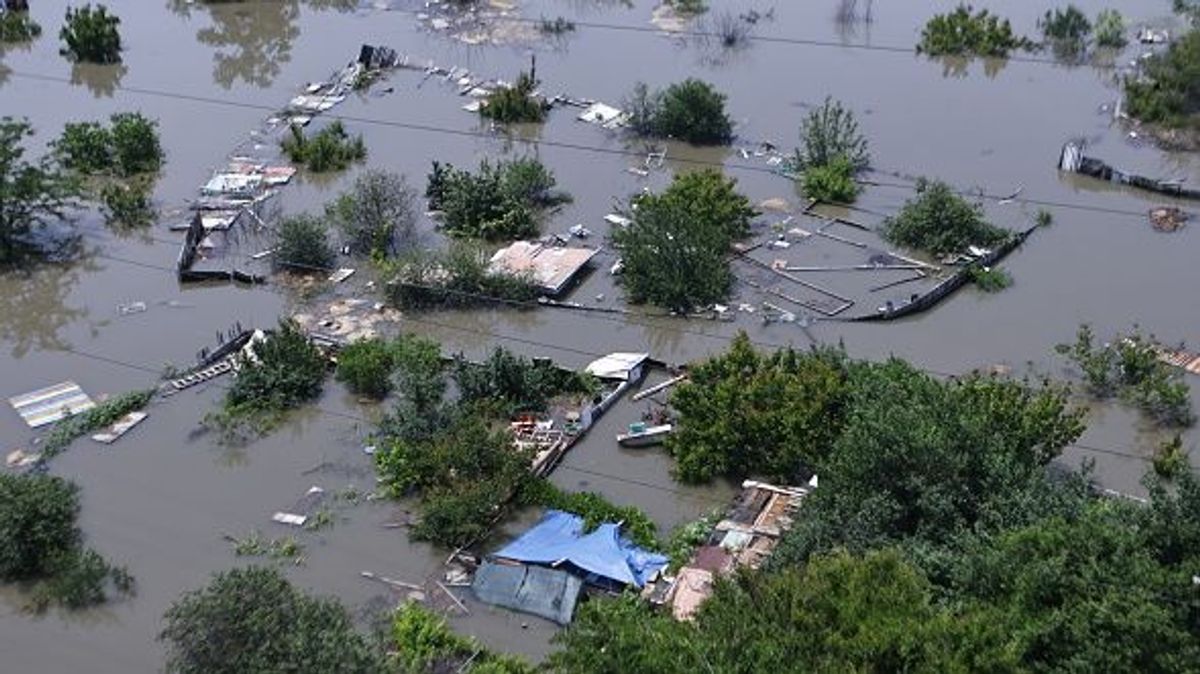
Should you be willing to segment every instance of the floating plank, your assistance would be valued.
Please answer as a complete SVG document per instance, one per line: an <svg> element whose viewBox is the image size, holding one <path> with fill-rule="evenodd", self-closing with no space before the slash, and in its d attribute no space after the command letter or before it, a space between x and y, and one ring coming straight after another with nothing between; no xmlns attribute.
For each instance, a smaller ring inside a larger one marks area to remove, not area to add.
<svg viewBox="0 0 1200 674"><path fill-rule="evenodd" d="M77 414L95 407L94 401L73 381L68 381L25 394L9 398L9 402L31 429L58 421L69 415Z"/></svg>
<svg viewBox="0 0 1200 674"><path fill-rule="evenodd" d="M331 274L328 278L329 281L333 283L340 283L344 281L354 274L356 270L352 268L340 268Z"/></svg>
<svg viewBox="0 0 1200 674"><path fill-rule="evenodd" d="M105 430L91 436L93 440L106 444L110 444L114 442L148 417L147 412L135 411L125 415L111 425Z"/></svg>

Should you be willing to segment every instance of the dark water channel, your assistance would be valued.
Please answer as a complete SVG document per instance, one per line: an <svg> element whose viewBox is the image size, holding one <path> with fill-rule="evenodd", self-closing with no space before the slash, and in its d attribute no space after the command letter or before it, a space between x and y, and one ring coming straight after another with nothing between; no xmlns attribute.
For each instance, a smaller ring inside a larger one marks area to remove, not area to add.
<svg viewBox="0 0 1200 674"><path fill-rule="evenodd" d="M406 317L399 328L436 336L450 349L480 356L496 345L578 366L611 351L648 351L661 359L679 363L720 350L739 328L768 346L843 342L854 356L877 359L894 354L942 374L999 364L1059 375L1051 350L1087 321L1103 335L1137 324L1166 342L1195 341L1198 330L1196 227L1168 235L1152 232L1143 214L1160 199L1056 172L1058 149L1068 138L1087 138L1090 153L1142 173L1200 181L1200 159L1140 144L1101 109L1118 96L1111 69L1040 62L939 62L888 48L912 46L925 18L956 3L878 3L872 24L837 25L834 0L773 4L764 0L715 3L738 11L774 9L774 19L754 28L764 40L732 52L647 31L583 25L589 23L649 29L652 3L544 0L521 8L524 17L569 16L582 24L576 32L535 47L545 89L617 103L638 78L658 87L695 74L727 92L741 146L770 140L790 150L805 109L832 95L859 113L883 185L864 192L859 204L876 213L894 212L911 193L911 181L885 172L940 177L959 187L1049 203L1056 220L1005 262L1016 284L995 296L967 288L929 314L889 324L763 324L757 315L740 314L731 322L542 311L485 310ZM29 618L15 595L0 596L0 672L140 672L160 669L159 617L177 594L240 562L221 534L280 533L267 519L313 485L370 490L375 480L361 442L374 415L331 382L317 410L300 412L280 431L233 451L195 430L222 393L216 384L156 402L143 425L109 448L81 440L52 467L83 486L83 526L90 544L134 573L140 590L135 598L82 614ZM155 195L163 205L181 205L271 109L354 58L365 41L491 76L510 77L528 62L531 45L471 46L423 29L412 13L316 1L278 0L206 7L196 3L112 0L127 46L122 66L74 67L57 54L56 33L66 0L35 0L34 14L46 31L33 46L0 54L0 114L30 117L44 144L67 122L103 118L115 111L138 110L159 120L168 160ZM0 396L7 397L71 378L94 396L147 386L166 363L184 363L232 323L266 326L297 305L287 290L178 286L172 273L177 235L157 226L145 234L113 235L92 214L80 218L86 252L77 261L0 276ZM671 171L721 161L755 202L778 196L799 204L793 185L734 151L670 147L665 169L644 178L625 171L642 160L617 152L640 147L557 110L545 125L504 139L464 112L453 86L404 70L367 95L353 96L335 110L369 145L368 166L401 171L420 189L432 159L470 166L485 156L533 153L549 165L575 200L545 227L554 232L582 222L602 237L614 199L667 184ZM367 569L405 580L420 580L438 569L445 552L407 542L404 532L381 526L396 516L394 503L342 507L334 527L302 536L308 561L288 572L299 584L362 608L382 592L358 576ZM686 488L671 482L669 460L656 450L621 451L611 437L642 411L627 400L567 457L553 479L564 487L592 489L647 510L665 530L726 500L730 487ZM1067 450L1066 463L1095 459L1098 479L1115 490L1136 493L1156 436L1129 410L1108 406L1094 409L1081 447ZM548 624L472 604L473 614L454 625L499 648L540 656L554 631ZM316 209L354 179L359 167L332 178L299 177L281 196L284 211ZM1089 13L1114 6L1132 23L1171 23L1167 1L1082 2ZM621 296L602 264L571 295L579 302L613 306ZM999 224L1018 228L1030 222L1039 205L990 201L988 211ZM7 405L0 413L0 450L26 446L33 435ZM988 2L1030 35L1043 2ZM361 274L337 289L343 295L369 296ZM134 300L147 302L146 312L120 317L117 306ZM808 265L842 259L815 246ZM1111 60L1124 64L1141 50L1133 46Z"/></svg>

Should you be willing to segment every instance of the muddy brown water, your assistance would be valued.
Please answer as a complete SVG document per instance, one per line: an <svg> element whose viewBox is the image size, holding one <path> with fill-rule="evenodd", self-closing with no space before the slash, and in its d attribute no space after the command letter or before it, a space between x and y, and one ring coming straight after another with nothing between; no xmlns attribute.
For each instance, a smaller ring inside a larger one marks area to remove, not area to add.
<svg viewBox="0 0 1200 674"><path fill-rule="evenodd" d="M1196 227L1170 235L1155 234L1141 214L1163 200L1055 171L1059 146L1070 138L1087 138L1090 154L1151 175L1200 180L1197 156L1164 152L1130 138L1102 109L1117 97L1110 69L1030 62L941 62L879 48L911 46L926 15L955 3L878 3L871 25L837 26L835 1L774 4L774 18L755 27L758 36L830 43L759 42L729 53L679 38L586 26L536 50L545 89L617 103L637 78L658 86L695 74L725 90L742 144L770 140L789 150L804 110L830 94L858 112L878 169L910 176L929 175L988 192L1087 208L1050 207L1056 220L1004 263L1016 285L994 296L967 289L926 315L889 324L763 325L756 315L720 322L553 311L480 310L409 317L399 327L436 336L450 349L480 356L497 345L579 366L609 351L645 350L666 361L683 362L720 350L739 328L766 346L843 342L852 355L868 358L903 357L937 372L956 373L996 364L1060 375L1050 350L1086 320L1103 335L1137 324L1168 342L1196 341ZM317 410L300 412L283 428L250 446L231 451L195 429L222 394L218 383L156 402L149 421L109 448L83 440L53 462L53 471L82 485L87 542L137 576L138 595L91 612L31 618L11 589L0 595L0 670L16 672L140 672L160 669L159 617L179 592L202 585L211 572L240 564L221 534L286 534L267 519L312 486L372 488L373 476L361 446L373 415L331 382ZM182 204L247 134L306 82L322 79L355 56L362 42L380 44L490 76L510 77L529 60L529 45L467 46L426 30L408 13L352 8L333 2L264 1L210 8L188 3L109 2L123 20L124 65L76 68L58 56L55 37L65 0L38 0L33 7L45 35L29 48L8 48L0 58L0 114L30 117L46 143L64 124L134 108L160 120L168 160L155 195L164 206ZM94 396L147 386L166 363L184 364L231 324L270 325L296 302L286 292L225 286L179 287L170 273L177 236L161 228L121 237L105 230L95 215L83 215L85 253L76 261L0 276L0 393L5 397L71 378ZM799 198L787 180L733 165L764 166L730 151L670 146L666 170L641 178L624 170L641 158L583 150L640 148L559 110L541 128L521 129L515 141L488 134L448 84L400 71L365 96L353 96L335 111L368 140L370 166L401 171L420 189L432 159L470 166L481 157L531 153L548 163L575 200L546 225L551 232L582 222L602 237L614 199L667 184L670 173L704 161L724 162L751 199ZM336 595L358 610L385 593L358 576L362 569L416 582L437 571L446 551L408 542L403 531L383 528L402 505L367 504L342 508L333 528L301 535L307 560L287 573L307 589ZM611 438L643 410L626 399L570 454L552 478L563 487L592 489L647 510L664 530L724 502L732 486L682 487L670 481L670 461L658 450L621 450ZM1125 408L1098 406L1081 444L1120 453L1070 448L1063 461L1095 460L1097 478L1114 489L1135 494L1156 434ZM551 624L471 603L472 614L453 625L497 648L539 657L550 649ZM523 14L647 29L651 4L549 0L524 6ZM351 181L361 167L330 178L300 177L281 197L286 212L317 208ZM911 192L907 180L881 173L859 203L877 213L893 212ZM1166 2L1083 2L1090 14L1113 5L1131 22L1171 25ZM601 262L570 298L588 304L617 307L620 295ZM9 408L0 413L1 449L26 446L33 435ZM1044 3L1024 1L992 4L1029 34ZM1030 221L1038 205L991 203L987 209L998 222L1014 228ZM120 317L117 305L144 300L147 312ZM364 295L362 275L337 289L340 295ZM770 2L736 2L733 11L769 10ZM481 136L418 130L406 125L437 127ZM1142 51L1133 45L1114 60L1124 63ZM810 265L840 258L814 250ZM506 528L518 532L527 513ZM333 468L305 474L323 461Z"/></svg>

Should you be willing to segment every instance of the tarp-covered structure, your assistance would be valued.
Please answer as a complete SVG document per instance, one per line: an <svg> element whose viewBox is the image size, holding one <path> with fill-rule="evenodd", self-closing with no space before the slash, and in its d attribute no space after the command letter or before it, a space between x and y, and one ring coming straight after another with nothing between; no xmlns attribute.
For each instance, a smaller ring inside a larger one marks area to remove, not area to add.
<svg viewBox="0 0 1200 674"><path fill-rule="evenodd" d="M576 604L583 585L583 580L564 570L526 564L502 563L487 561L477 570L471 588L480 601L531 614L565 625L571 622Z"/></svg>
<svg viewBox="0 0 1200 674"><path fill-rule="evenodd" d="M637 547L621 536L617 524L605 523L585 534L583 518L565 512L552 510L547 512L540 522L493 555L497 558L575 571L588 583L605 586L634 586L640 588L658 571L665 567L668 561L667 557Z"/></svg>

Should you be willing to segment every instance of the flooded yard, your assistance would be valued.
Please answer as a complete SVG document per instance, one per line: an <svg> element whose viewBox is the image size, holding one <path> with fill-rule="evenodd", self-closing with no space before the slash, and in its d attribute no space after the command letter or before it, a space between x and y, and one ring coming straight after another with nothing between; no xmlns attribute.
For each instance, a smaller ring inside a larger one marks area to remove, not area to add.
<svg viewBox="0 0 1200 674"><path fill-rule="evenodd" d="M646 352L666 363L681 364L720 351L740 329L765 348L841 344L858 359L900 357L941 376L1002 365L1018 373L1063 375L1052 349L1088 322L1104 337L1137 325L1169 345L1198 340L1195 226L1170 233L1154 232L1146 212L1173 200L1056 170L1061 146L1085 138L1091 156L1148 175L1200 184L1200 156L1160 150L1112 120L1111 108L1120 94L1112 68L1139 56L1142 44L1082 65L1057 64L1049 54L987 62L931 59L911 52L926 18L956 3L878 3L871 21L836 22L836 0L773 4L768 0L720 3L721 11L764 13L748 43L731 51L695 34L662 35L651 23L654 3L577 0L526 1L506 14L531 21L564 16L578 28L550 39L509 30L494 44L456 39L417 2L263 0L226 4L112 0L127 46L120 66L74 66L59 56L55 36L66 0L31 2L46 33L29 48L0 51L0 114L32 120L38 152L68 123L136 110L158 121L167 160L154 196L162 208L182 207L255 129L304 89L356 59L363 44L388 46L416 60L510 81L535 55L543 91L619 104L638 79L656 87L697 75L726 93L737 136L731 148L697 148L669 142L662 166L645 169L646 144L578 119L578 108L555 108L545 124L504 134L461 108L468 102L454 82L414 69L398 69L312 122L315 127L337 116L369 148L366 162L339 174L314 175L301 170L274 201L284 213L317 212L369 167L400 172L421 193L433 160L471 169L484 157L536 156L574 200L548 218L542 232L562 234L581 223L592 235L573 244L600 248L591 269L564 299L604 311L504 307L405 314L387 330L422 334L441 341L444 351L479 359L497 346L578 368L610 352ZM0 646L6 671L141 672L161 668L160 617L179 592L201 586L212 572L242 563L222 534L282 533L269 515L290 505L312 485L370 492L376 477L363 446L383 408L363 404L331 380L321 399L260 440L232 450L199 426L229 383L220 379L153 402L146 421L111 446L80 440L50 468L83 488L82 526L90 545L137 577L138 595L88 612L31 617L11 590L0 596ZM0 398L71 380L93 397L152 386L169 365L185 365L231 326L272 327L280 316L311 308L311 299L288 285L179 284L174 266L182 234L162 224L124 235L108 230L97 213L82 213L82 251L73 259L0 274ZM790 154L801 118L829 95L856 112L871 147L873 169L855 210L818 211L873 227L912 196L916 176L935 177L983 197L993 223L1021 231L1045 208L1055 218L1003 261L1015 284L997 295L968 286L928 312L893 322L844 321L930 287L873 232L833 224L802 214L807 201L753 149L765 141ZM783 199L786 211L764 212L755 231L760 246L735 268L769 287L776 261L822 289L794 291L807 305L772 299L804 320L764 322L762 303L770 294L741 283L723 318L680 318L623 303L604 216L643 190L662 190L676 171L722 166L754 204ZM363 611L385 592L359 576L364 569L417 583L439 571L447 551L409 541L403 529L386 528L404 504L381 501L338 506L332 527L301 534L306 562L287 571L298 584ZM551 478L564 489L587 489L646 511L663 532L728 501L734 486L689 487L675 483L662 448L624 449L613 440L647 408L625 396L566 456ZM1136 495L1159 435L1124 406L1093 406L1086 435L1061 458L1073 466L1092 460L1100 484ZM549 651L555 625L472 602L454 627L498 649L540 657ZM1088 2L1086 12L1114 6L1134 25L1173 25L1167 2ZM8 406L0 414L0 450L28 447L34 434ZM1018 32L1033 33L1043 2L984 2L1012 19ZM380 299L365 268L322 297ZM269 263L248 257L263 246L251 236L231 253L245 269L267 274ZM442 245L431 219L421 219L427 246ZM897 269L808 269L893 264ZM131 302L145 302L144 312L119 311Z"/></svg>

